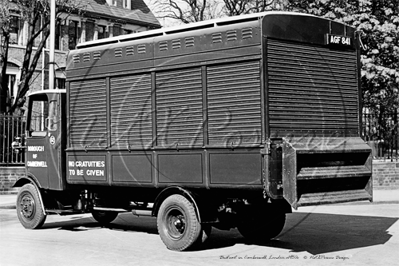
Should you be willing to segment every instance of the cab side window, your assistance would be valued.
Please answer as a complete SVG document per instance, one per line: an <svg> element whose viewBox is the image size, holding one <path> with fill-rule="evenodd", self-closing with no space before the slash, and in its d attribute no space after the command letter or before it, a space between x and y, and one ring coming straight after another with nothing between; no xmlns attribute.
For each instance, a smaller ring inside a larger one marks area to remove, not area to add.
<svg viewBox="0 0 399 266"><path fill-rule="evenodd" d="M29 125L28 123L30 135L33 137L42 137L46 136L47 132L46 127L46 118L48 117L49 113L49 104L46 96L41 95L41 97L35 98L30 100L30 110L31 110L29 118Z"/></svg>

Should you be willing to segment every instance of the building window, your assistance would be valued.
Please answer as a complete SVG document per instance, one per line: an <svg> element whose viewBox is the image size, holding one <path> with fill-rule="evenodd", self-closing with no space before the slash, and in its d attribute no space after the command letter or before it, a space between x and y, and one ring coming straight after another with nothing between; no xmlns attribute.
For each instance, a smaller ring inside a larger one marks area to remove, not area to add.
<svg viewBox="0 0 399 266"><path fill-rule="evenodd" d="M113 27L113 36L118 36L122 34L122 29L120 25L115 24Z"/></svg>
<svg viewBox="0 0 399 266"><path fill-rule="evenodd" d="M8 91L9 95L8 95L11 100L11 102L13 102L15 95L14 88L16 81L16 75L12 74L8 74L7 73L6 78L8 85Z"/></svg>
<svg viewBox="0 0 399 266"><path fill-rule="evenodd" d="M107 38L106 27L107 26L98 25L98 39L102 39Z"/></svg>
<svg viewBox="0 0 399 266"><path fill-rule="evenodd" d="M93 21L88 21L85 23L86 33L86 40L84 41L90 41L94 40L94 37L95 25Z"/></svg>
<svg viewBox="0 0 399 266"><path fill-rule="evenodd" d="M56 84L55 85L56 89L65 89L65 78L56 78L55 81Z"/></svg>
<svg viewBox="0 0 399 266"><path fill-rule="evenodd" d="M57 25L56 23L55 34L55 49L60 50L61 50L61 44L62 40L61 31L62 33L61 29L61 25L59 19Z"/></svg>
<svg viewBox="0 0 399 266"><path fill-rule="evenodd" d="M11 18L10 25L10 44L18 44L19 37L20 25L20 21L18 17L14 16Z"/></svg>
<svg viewBox="0 0 399 266"><path fill-rule="evenodd" d="M106 0L106 1L110 6L114 6L120 8L132 9L131 8L131 0Z"/></svg>
<svg viewBox="0 0 399 266"><path fill-rule="evenodd" d="M61 67L57 69L56 68L55 75L55 89L65 89L66 87L65 67Z"/></svg>
<svg viewBox="0 0 399 266"><path fill-rule="evenodd" d="M68 32L69 38L69 42L68 46L69 50L71 50L75 49L77 44L78 44L79 37L78 24L80 24L76 21L70 21L69 24Z"/></svg>

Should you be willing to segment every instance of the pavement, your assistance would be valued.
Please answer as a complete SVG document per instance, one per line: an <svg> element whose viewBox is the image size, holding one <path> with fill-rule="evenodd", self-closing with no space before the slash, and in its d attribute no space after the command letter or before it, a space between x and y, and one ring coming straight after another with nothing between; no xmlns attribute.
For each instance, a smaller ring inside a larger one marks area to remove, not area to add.
<svg viewBox="0 0 399 266"><path fill-rule="evenodd" d="M375 188L373 191L373 203L370 203L373 204L392 204L399 203L399 188ZM14 209L16 208L16 204L17 194L3 194L5 195L0 194L0 209ZM355 205L358 204L370 204L368 201L358 201L360 202L356 202L344 203L345 204Z"/></svg>

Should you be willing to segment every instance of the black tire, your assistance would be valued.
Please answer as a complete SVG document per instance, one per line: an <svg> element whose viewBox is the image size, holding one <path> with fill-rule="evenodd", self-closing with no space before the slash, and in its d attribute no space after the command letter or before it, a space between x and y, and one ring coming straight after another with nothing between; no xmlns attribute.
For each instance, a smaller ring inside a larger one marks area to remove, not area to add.
<svg viewBox="0 0 399 266"><path fill-rule="evenodd" d="M193 204L182 195L171 195L161 204L157 218L157 225L159 234L163 242L169 250L180 251L187 250L199 241L202 241L202 227L198 220Z"/></svg>
<svg viewBox="0 0 399 266"><path fill-rule="evenodd" d="M208 224L202 224L201 227L202 228L200 234L199 238L198 236L197 244L203 244L208 239L210 235L212 230L212 226Z"/></svg>
<svg viewBox="0 0 399 266"><path fill-rule="evenodd" d="M92 213L93 218L102 225L107 225L114 221L118 215L118 212L106 211L99 211L93 210Z"/></svg>
<svg viewBox="0 0 399 266"><path fill-rule="evenodd" d="M212 226L208 224L201 224L201 231L197 239L194 244L189 248L192 249L198 249L200 248L202 244L204 244L209 237L212 231Z"/></svg>
<svg viewBox="0 0 399 266"><path fill-rule="evenodd" d="M20 222L25 228L30 229L37 229L41 227L44 223L46 219L46 215L43 209L42 203L40 200L39 192L36 187L32 184L26 184L19 190L16 205L17 215Z"/></svg>
<svg viewBox="0 0 399 266"><path fill-rule="evenodd" d="M285 213L269 213L268 216L253 216L243 221L241 221L237 227L238 231L248 240L256 242L262 242L267 241L274 238L280 234L284 227L286 217Z"/></svg>

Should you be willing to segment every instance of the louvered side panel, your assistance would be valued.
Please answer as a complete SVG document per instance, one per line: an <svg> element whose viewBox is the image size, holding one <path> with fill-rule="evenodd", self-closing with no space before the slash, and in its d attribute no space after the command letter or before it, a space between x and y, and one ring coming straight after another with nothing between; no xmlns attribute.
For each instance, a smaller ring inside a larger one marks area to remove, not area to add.
<svg viewBox="0 0 399 266"><path fill-rule="evenodd" d="M323 47L310 46L272 40L268 40L267 57L268 70L269 121L271 137L283 137L289 135L342 136L350 136L357 135L358 127L358 95L357 72L357 60L355 51L345 51L333 50Z"/></svg>
<svg viewBox="0 0 399 266"><path fill-rule="evenodd" d="M241 145L256 145L261 143L261 102L260 79L260 61L252 61L250 62L228 64L208 67L207 72L208 98L208 118L209 144L214 145L234 146Z"/></svg>
<svg viewBox="0 0 399 266"><path fill-rule="evenodd" d="M150 146L152 141L152 125L151 102L151 74L142 74L144 75L127 76L123 76L110 79L111 115L111 145L124 147L137 146L142 148Z"/></svg>
<svg viewBox="0 0 399 266"><path fill-rule="evenodd" d="M157 116L157 137L159 146L169 147L182 145L199 146L203 146L203 123L202 100L202 81L201 68L194 68L190 69L176 70L157 73L156 80L156 94Z"/></svg>
<svg viewBox="0 0 399 266"><path fill-rule="evenodd" d="M107 147L106 114L106 88L105 79L97 79L95 80L88 80L75 82L71 82L69 91L70 109L70 122L70 147Z"/></svg>

